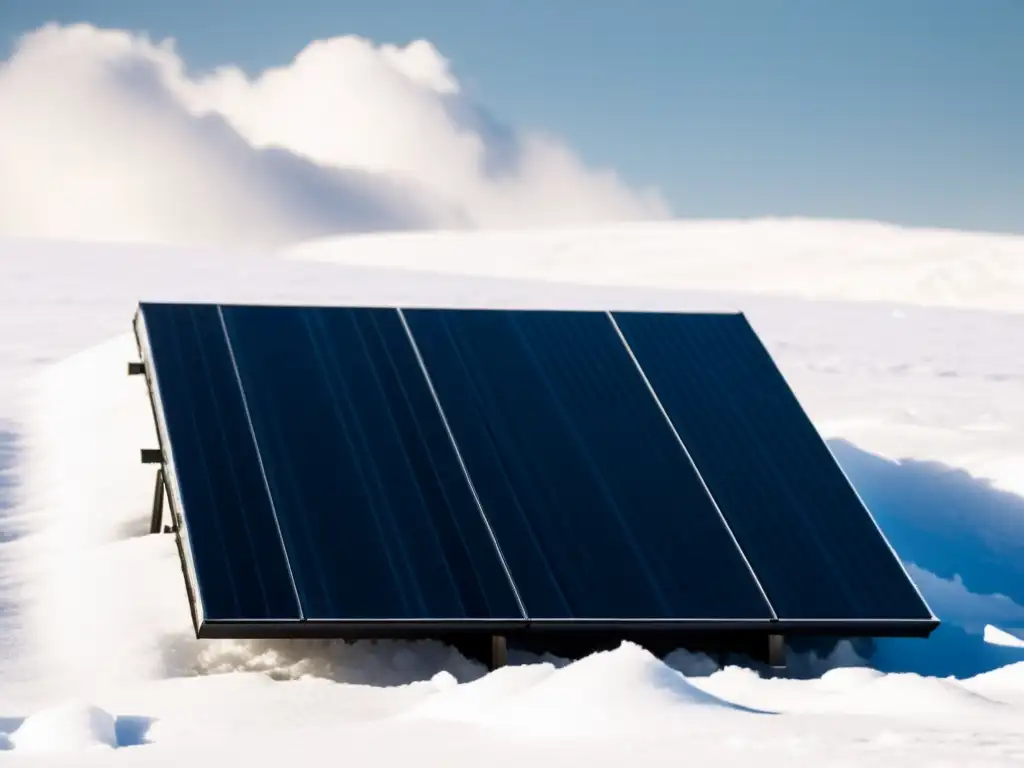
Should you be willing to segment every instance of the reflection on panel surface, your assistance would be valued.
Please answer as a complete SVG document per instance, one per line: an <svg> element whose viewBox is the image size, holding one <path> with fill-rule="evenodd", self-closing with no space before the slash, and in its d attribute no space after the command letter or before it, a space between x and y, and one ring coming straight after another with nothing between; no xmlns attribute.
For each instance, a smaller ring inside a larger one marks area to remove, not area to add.
<svg viewBox="0 0 1024 768"><path fill-rule="evenodd" d="M225 307L223 315L305 616L309 619L398 620L523 619L510 582L497 555L395 310Z"/></svg>
<svg viewBox="0 0 1024 768"><path fill-rule="evenodd" d="M770 611L722 522L610 322L604 313L407 310L403 311L486 512L502 548L530 618L539 620L732 618L769 619Z"/></svg>
<svg viewBox="0 0 1024 768"><path fill-rule="evenodd" d="M676 427L762 583L780 618L821 619L928 619L931 615L757 336L742 315L681 315L646 313L615 313L614 318Z"/></svg>
<svg viewBox="0 0 1024 768"><path fill-rule="evenodd" d="M148 363L156 379L170 444L176 477L205 618L211 620L298 620L300 613L281 542L216 307L200 306L144 305L143 314L151 358Z"/></svg>
<svg viewBox="0 0 1024 768"><path fill-rule="evenodd" d="M774 611L786 627L826 620L892 622L931 620L930 613L746 320L738 315L143 304L138 328L170 473L171 495L186 528L179 532L188 580L196 584L197 621L228 637L235 622L285 637L334 623L337 627L487 627L514 630L617 624L647 628L668 623L770 630Z"/></svg>

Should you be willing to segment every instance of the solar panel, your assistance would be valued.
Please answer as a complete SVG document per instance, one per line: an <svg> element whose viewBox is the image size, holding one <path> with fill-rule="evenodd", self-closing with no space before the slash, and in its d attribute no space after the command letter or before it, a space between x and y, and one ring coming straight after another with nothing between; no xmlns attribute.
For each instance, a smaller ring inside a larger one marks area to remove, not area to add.
<svg viewBox="0 0 1024 768"><path fill-rule="evenodd" d="M604 312L405 310L404 315L501 549L532 621L696 620L719 619L770 620L773 615L742 555Z"/></svg>
<svg viewBox="0 0 1024 768"><path fill-rule="evenodd" d="M423 623L469 620L522 623L525 617L460 468L396 313L392 310L239 307L191 312L198 334L178 341L186 349L198 338L207 339L219 367L195 387L167 388L164 370L190 371L189 361L156 369L166 406L185 412L189 404L180 397L213 384L233 417L230 434L214 421L206 421L205 436L220 445L224 456L244 457L247 472L244 513L277 520L273 538L276 561L285 560L291 573L274 572L264 578L293 585L304 621L413 621ZM204 462L181 444L178 430L172 428L171 451L175 457L177 481L184 488L203 487ZM191 539L196 522L228 524L220 508L194 505L190 494L183 505ZM174 310L143 308L148 333L167 334L163 320L174 320ZM227 579L239 580L230 563L244 556L246 543L228 536L219 541L228 558ZM225 560L218 551L195 550L199 572ZM199 589L205 606L214 582L200 577ZM235 618L264 618L243 612Z"/></svg>
<svg viewBox="0 0 1024 768"><path fill-rule="evenodd" d="M616 312L613 316L759 577L780 619L819 620L935 620L905 571L744 316L740 315L685 315Z"/></svg>
<svg viewBox="0 0 1024 768"><path fill-rule="evenodd" d="M173 519L198 635L230 637L420 633L466 629L523 633L585 629L790 632L866 628L873 634L927 634L938 624L744 317L592 312L141 304L135 324L155 415Z"/></svg>
<svg viewBox="0 0 1024 768"><path fill-rule="evenodd" d="M139 337L143 344L166 461L165 470L181 519L178 526L198 623L209 621L297 621L300 617L299 605L273 510L266 492L255 447L249 437L249 428L215 306L152 305L140 314L144 328Z"/></svg>

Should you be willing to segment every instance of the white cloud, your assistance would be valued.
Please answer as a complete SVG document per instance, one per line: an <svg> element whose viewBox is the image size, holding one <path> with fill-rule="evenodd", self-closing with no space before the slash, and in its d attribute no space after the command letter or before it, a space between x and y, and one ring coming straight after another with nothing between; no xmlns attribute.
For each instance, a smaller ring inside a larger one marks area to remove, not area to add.
<svg viewBox="0 0 1024 768"><path fill-rule="evenodd" d="M668 214L657 194L631 191L611 173L588 170L564 145L539 135L518 133L496 122L463 94L445 59L428 43L420 40L402 48L346 37L311 43L288 65L249 79L236 67L193 78L170 42L156 44L141 36L83 25L48 26L24 36L0 73L0 235L81 239L272 246L341 231L435 227L543 225L657 217Z"/></svg>

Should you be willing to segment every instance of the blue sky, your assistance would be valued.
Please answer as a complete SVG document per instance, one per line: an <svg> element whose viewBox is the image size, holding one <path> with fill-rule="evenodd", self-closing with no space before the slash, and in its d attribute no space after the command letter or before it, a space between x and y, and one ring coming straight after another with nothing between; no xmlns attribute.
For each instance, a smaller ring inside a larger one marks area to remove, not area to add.
<svg viewBox="0 0 1024 768"><path fill-rule="evenodd" d="M501 120L559 135L590 164L613 166L632 185L658 185L678 216L738 217L770 214L879 219L901 223L1024 232L1024 2L1020 0L634 0L363 0L291 0L287 3L186 0L165 3L110 0L88 2L16 0L0 3L0 44L5 58L18 34L51 20L146 31L155 38L172 37L193 71L233 62L252 72L287 62L312 39L354 33L385 43L427 38L449 58L460 81Z"/></svg>

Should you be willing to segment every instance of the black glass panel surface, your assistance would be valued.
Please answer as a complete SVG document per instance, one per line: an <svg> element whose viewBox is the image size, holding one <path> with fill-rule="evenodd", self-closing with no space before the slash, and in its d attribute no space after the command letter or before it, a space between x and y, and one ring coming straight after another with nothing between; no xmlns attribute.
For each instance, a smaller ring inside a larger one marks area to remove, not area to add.
<svg viewBox="0 0 1024 768"><path fill-rule="evenodd" d="M514 590L481 515L397 312L392 309L223 307L223 314L306 619L332 620L524 620Z"/></svg>
<svg viewBox="0 0 1024 768"><path fill-rule="evenodd" d="M404 314L428 370L456 440L529 615L534 620L589 620L768 619L771 612L698 478L605 313L405 310Z"/></svg>
<svg viewBox="0 0 1024 768"><path fill-rule="evenodd" d="M300 618L298 603L241 398L216 307L155 304L140 307L148 337L150 374L156 376L169 442L181 501L179 512L184 519L204 618L215 620L296 620Z"/></svg>
<svg viewBox="0 0 1024 768"><path fill-rule="evenodd" d="M616 321L666 409L752 565L780 619L929 619L929 612L759 339L743 315L690 315L615 313Z"/></svg>

